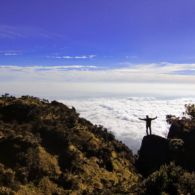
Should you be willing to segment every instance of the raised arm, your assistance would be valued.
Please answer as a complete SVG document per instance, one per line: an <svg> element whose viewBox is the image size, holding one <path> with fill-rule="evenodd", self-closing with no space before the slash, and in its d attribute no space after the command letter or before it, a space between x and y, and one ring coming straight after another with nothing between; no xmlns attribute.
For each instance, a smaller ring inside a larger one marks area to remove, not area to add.
<svg viewBox="0 0 195 195"><path fill-rule="evenodd" d="M145 121L147 119L137 118L140 120L144 120Z"/></svg>
<svg viewBox="0 0 195 195"><path fill-rule="evenodd" d="M153 120L157 119L157 115L156 117L152 118L152 120Z"/></svg>

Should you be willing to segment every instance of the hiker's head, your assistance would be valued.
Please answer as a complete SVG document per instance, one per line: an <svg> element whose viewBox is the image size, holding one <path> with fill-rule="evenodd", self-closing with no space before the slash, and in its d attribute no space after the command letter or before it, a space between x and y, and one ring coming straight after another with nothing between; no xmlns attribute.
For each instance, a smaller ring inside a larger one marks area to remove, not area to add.
<svg viewBox="0 0 195 195"><path fill-rule="evenodd" d="M146 118L149 118L148 114L147 116L146 114Z"/></svg>

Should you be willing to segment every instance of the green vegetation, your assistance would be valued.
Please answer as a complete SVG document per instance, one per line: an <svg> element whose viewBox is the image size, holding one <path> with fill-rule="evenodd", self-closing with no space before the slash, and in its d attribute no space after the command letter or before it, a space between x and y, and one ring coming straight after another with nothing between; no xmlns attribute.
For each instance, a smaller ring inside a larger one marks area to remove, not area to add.
<svg viewBox="0 0 195 195"><path fill-rule="evenodd" d="M103 127L91 124L87 119L80 118L74 107L70 108L63 104L56 101L48 102L50 101L29 96L24 96L17 98L6 94L0 97L0 195L64 195L68 194L73 195L81 194L85 195L111 195L116 194L149 195L168 194L172 195L183 194L195 194L195 129L195 105L186 105L185 117L180 118L171 115L167 116L167 120L171 125L167 139L154 135L144 136L141 147L136 159L128 148L121 142L116 140L113 134Z"/></svg>
<svg viewBox="0 0 195 195"><path fill-rule="evenodd" d="M195 175L194 173L190 173L186 171L179 166L177 166L173 163L168 164L170 165L165 165L161 166L159 170L153 173L146 179L141 183L140 189L141 189L139 193L140 195L145 194L156 195L160 194L165 195L170 194L168 195L187 194L195 194Z"/></svg>
<svg viewBox="0 0 195 195"><path fill-rule="evenodd" d="M27 194L29 195L56 194L120 194L131 193L133 187L138 183L139 177L136 173L133 165L134 159L131 151L122 143L116 140L114 135L101 126L97 126L84 119L79 117L79 115L74 108L70 108L58 102L54 101L50 103L46 100L41 100L37 98L29 96L24 96L17 98L5 94L0 99L0 190L0 194L15 194L20 195Z"/></svg>

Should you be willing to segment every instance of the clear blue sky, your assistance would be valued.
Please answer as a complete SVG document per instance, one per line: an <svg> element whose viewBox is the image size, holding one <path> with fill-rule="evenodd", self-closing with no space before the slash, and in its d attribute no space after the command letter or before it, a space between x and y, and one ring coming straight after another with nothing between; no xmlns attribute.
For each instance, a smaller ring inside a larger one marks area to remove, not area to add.
<svg viewBox="0 0 195 195"><path fill-rule="evenodd" d="M76 64L106 66L119 66L125 62L134 63L151 63L155 62L188 63L194 63L195 59L195 0L103 0L0 0L0 65L74 65Z"/></svg>

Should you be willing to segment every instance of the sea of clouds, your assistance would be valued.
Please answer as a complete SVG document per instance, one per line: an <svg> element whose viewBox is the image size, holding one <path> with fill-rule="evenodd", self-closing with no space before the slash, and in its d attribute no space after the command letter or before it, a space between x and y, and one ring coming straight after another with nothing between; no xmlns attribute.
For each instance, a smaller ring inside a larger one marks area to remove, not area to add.
<svg viewBox="0 0 195 195"><path fill-rule="evenodd" d="M174 64L166 62L161 63L143 64L122 63L112 67L88 65L56 65L50 66L38 65L32 66L4 65L0 65L0 94L9 93L18 96L26 94L48 99L57 99L70 106L74 106L80 114L80 116L85 118L95 124L102 125L114 133L117 139L121 140L131 148L135 152L139 149L142 138L145 134L145 126L144 121L140 121L137 117L145 117L146 114L152 117L158 116L157 120L153 121L152 125L153 133L162 136L166 136L169 127L166 121L166 115L171 114L181 116L184 111L184 105L195 102L193 98L168 98L169 96L182 97L195 97L195 92L194 88L195 78L194 76L195 64ZM81 58L85 59L94 57L94 55L82 56L62 56L62 58ZM166 98L146 98L146 96L153 97L168 97Z"/></svg>
<svg viewBox="0 0 195 195"><path fill-rule="evenodd" d="M183 116L185 109L184 105L186 104L195 103L195 98L180 98L168 99L145 97L130 97L128 98L99 98L77 99L72 100L68 99L64 100L59 100L63 103L69 106L74 106L81 116L92 122L93 124L102 125L108 129L109 131L113 132L117 139L122 141L130 148L136 153L140 146L142 138L146 134L145 127L145 122L138 119L140 117L142 118L148 115L151 117L157 116L158 118L152 122L152 128L153 134L159 135L165 137L168 132L169 126L166 122L166 115L170 114L178 116Z"/></svg>

